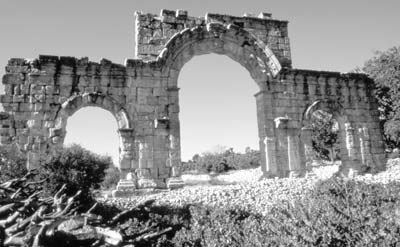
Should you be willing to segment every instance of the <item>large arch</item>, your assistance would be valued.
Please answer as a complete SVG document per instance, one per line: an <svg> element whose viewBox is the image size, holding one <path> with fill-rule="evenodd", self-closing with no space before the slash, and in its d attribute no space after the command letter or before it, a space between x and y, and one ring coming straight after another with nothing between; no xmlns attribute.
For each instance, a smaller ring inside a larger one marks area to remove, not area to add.
<svg viewBox="0 0 400 247"><path fill-rule="evenodd" d="M70 97L62 104L60 109L57 113L55 120L55 127L50 132L50 138L57 140L53 143L58 146L62 145L64 141L66 133L66 129L68 118L74 114L77 111L82 108L90 106L99 107L111 113L115 118L117 122L119 139L120 139L119 150L119 162L117 165L120 170L125 174L127 169L131 168L131 163L134 159L134 151L131 143L133 143L134 139L132 123L127 112L124 107L111 97L98 93L86 93L82 94L76 95Z"/></svg>
<svg viewBox="0 0 400 247"><path fill-rule="evenodd" d="M252 34L245 30L233 24L225 25L218 23L209 23L204 26L197 26L191 29L187 28L175 34L167 43L157 58L158 62L164 65L164 73L171 78L176 78L185 63L195 56L212 53L226 55L246 68L249 72L251 76L262 89L262 83L265 83L270 77L274 77L280 72L281 66L278 60L273 53L264 42L258 39Z"/></svg>
<svg viewBox="0 0 400 247"><path fill-rule="evenodd" d="M168 78L168 85L170 97L173 99L173 103L179 106L179 94L178 79L180 71L186 63L196 56L213 53L227 56L247 69L251 77L257 84L261 92L265 90L267 85L267 81L271 81L281 71L281 66L279 61L265 43L244 29L232 24L226 25L219 23L208 23L207 25L184 29L180 32L175 34L167 43L157 58L157 63L162 65L162 74ZM172 143L169 152L170 167L178 167L181 161L180 129L179 114L179 110L169 114L171 125L170 134ZM259 136L259 142L260 150L264 150L264 146L265 133L264 128L266 115L273 115L266 107L262 99L257 99L257 113ZM261 159L264 164L267 158L263 152ZM180 173L171 175L178 177Z"/></svg>

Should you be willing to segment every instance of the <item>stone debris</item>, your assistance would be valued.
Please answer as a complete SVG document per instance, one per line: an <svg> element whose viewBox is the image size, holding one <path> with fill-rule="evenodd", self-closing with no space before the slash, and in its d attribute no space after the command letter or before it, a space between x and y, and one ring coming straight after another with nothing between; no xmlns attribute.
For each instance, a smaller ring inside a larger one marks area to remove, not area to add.
<svg viewBox="0 0 400 247"><path fill-rule="evenodd" d="M264 215L268 213L269 208L275 204L283 200L292 200L301 197L306 190L313 188L316 182L327 179L338 171L338 164L314 167L315 176L310 178L258 179L260 177L259 168L239 171L231 174L217 176L216 179L220 178L220 184L206 183L201 183L197 185L186 186L182 189L169 191L146 195L140 195L129 198L99 199L101 201L122 207L131 207L147 200L155 200L154 204L174 206L181 206L189 204L198 204L229 209L242 209L247 211ZM376 174L358 175L352 178L370 183L387 183L391 181L400 181L400 159L389 160L387 170ZM240 182L235 181L238 176L242 178ZM226 181L233 182L233 184L225 184ZM204 175L200 181L204 182L205 178ZM191 176L192 180L197 176ZM184 175L184 181L186 180ZM232 176L232 178L227 177Z"/></svg>

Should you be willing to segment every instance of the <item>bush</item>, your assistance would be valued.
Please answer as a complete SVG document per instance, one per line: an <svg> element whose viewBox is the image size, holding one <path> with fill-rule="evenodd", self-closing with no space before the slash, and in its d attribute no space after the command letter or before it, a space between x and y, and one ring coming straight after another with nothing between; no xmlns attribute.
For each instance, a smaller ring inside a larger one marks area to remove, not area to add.
<svg viewBox="0 0 400 247"><path fill-rule="evenodd" d="M237 153L233 151L233 148L229 148L222 152L207 152L200 155L196 154L191 160L182 164L182 171L198 171L204 173L208 173L212 172L217 173L221 173L226 172L230 170L234 170L254 168L260 166L260 152L246 147L246 153Z"/></svg>
<svg viewBox="0 0 400 247"><path fill-rule="evenodd" d="M256 215L241 211L234 211L219 209L206 208L202 206L191 207L191 223L189 228L184 228L175 235L174 242L177 246L395 246L400 240L400 183L394 183L386 185L378 184L368 184L338 178L334 178L316 185L314 190L310 191L302 198L294 202L283 201L271 208L267 216Z"/></svg>
<svg viewBox="0 0 400 247"><path fill-rule="evenodd" d="M118 183L120 179L120 173L119 169L114 166L110 166L105 172L106 174L104 180L101 185L102 189L107 189L107 190L111 189L115 189L115 188Z"/></svg>
<svg viewBox="0 0 400 247"><path fill-rule="evenodd" d="M26 165L27 160L25 155L21 152L19 150L15 145L1 145L0 148L0 183L7 181L14 178L21 177L27 172Z"/></svg>
<svg viewBox="0 0 400 247"><path fill-rule="evenodd" d="M104 179L106 169L113 165L110 157L102 156L93 153L78 145L71 145L73 146L61 148L56 150L45 160L41 163L40 179L46 178L47 179L43 187L46 194L53 194L64 184L66 184L66 195L71 196L79 190L83 190L78 200L82 202L90 202L92 199L92 193L94 189L100 188L100 184Z"/></svg>

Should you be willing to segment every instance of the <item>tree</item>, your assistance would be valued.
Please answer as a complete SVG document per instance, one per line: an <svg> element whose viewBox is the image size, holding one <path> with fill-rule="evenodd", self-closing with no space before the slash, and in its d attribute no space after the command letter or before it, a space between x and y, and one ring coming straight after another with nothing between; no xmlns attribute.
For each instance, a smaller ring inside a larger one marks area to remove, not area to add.
<svg viewBox="0 0 400 247"><path fill-rule="evenodd" d="M394 47L382 52L377 50L374 57L367 61L362 69L362 71L368 74L376 82L376 97L378 101L381 122L384 128L384 133L386 144L391 148L400 146L400 47Z"/></svg>
<svg viewBox="0 0 400 247"><path fill-rule="evenodd" d="M338 128L335 128L337 123L332 117L333 116L323 112L316 112L317 114L313 114L312 121L313 132L312 135L312 142L313 148L317 156L320 158L334 162L336 155L340 150L337 143L338 135Z"/></svg>

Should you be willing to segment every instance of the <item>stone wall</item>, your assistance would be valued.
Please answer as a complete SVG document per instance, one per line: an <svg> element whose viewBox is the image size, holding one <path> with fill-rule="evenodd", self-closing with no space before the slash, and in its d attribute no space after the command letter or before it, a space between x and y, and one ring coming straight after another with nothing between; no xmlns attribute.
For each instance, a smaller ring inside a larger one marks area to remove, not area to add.
<svg viewBox="0 0 400 247"><path fill-rule="evenodd" d="M232 24L244 29L266 44L276 56L283 67L291 67L291 61L290 44L288 34L288 22L279 20L272 19L272 15L268 13L260 13L257 17L246 13L243 17L208 13L203 17L192 17L188 16L188 12L184 10L178 10L174 11L168 10L162 10L159 16L152 14L144 14L140 12L136 12L136 28L137 32L136 39L137 48L135 51L137 57L146 60L154 60L160 53L171 38L176 34L187 28L192 28L198 26L205 25L209 23L220 23L226 25Z"/></svg>
<svg viewBox="0 0 400 247"><path fill-rule="evenodd" d="M205 18L189 18L186 11L172 11L162 10L160 16L137 13L136 51L139 59L127 59L124 65L115 64L105 59L97 63L84 58L41 56L34 60L10 59L6 67L6 73L2 80L6 92L0 96L5 112L0 114L0 143L5 144L16 143L20 149L27 153L29 167L40 165L40 156L63 144L68 117L87 105L100 107L112 113L118 123L120 143L119 167L123 178L127 173L135 182L135 186L140 188L181 186L179 167L181 160L179 109L179 90L178 79L181 68L194 56L211 53L226 55L246 68L261 90L256 95L259 139L263 172L266 177L302 176L310 170L309 150L311 146L310 113L321 109L332 114L339 123L342 166L340 170L344 173L384 170L384 150L376 103L373 96L374 83L366 75L292 69L287 29L287 22L272 20L268 14L262 14L260 18L207 14Z"/></svg>

